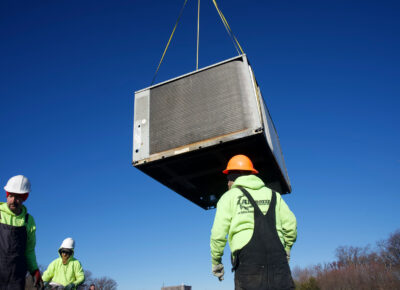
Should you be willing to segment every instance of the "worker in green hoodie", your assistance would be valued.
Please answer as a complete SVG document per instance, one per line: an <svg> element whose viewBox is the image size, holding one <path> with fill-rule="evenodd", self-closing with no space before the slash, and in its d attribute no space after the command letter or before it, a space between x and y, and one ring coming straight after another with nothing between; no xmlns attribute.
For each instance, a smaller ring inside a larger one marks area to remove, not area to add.
<svg viewBox="0 0 400 290"><path fill-rule="evenodd" d="M223 194L217 204L217 209L213 226L211 232L211 238L210 242L212 263L212 273L222 282L224 274L224 267L221 260L227 239L231 250L232 269L235 273L235 290L242 290L295 289L289 266L290 251L297 237L297 223L295 217L279 194L265 186L264 182L256 176L258 172L254 167L250 159L244 155L236 155L229 160L227 167L223 172L227 177L229 190Z"/></svg>
<svg viewBox="0 0 400 290"><path fill-rule="evenodd" d="M73 257L74 253L75 241L71 238L66 238L62 243L60 247L58 252L60 257L51 262L47 269L43 274L43 279L45 288L50 289L53 287L63 286L65 290L74 290L79 285L83 283L85 278L83 270L81 264L78 260Z"/></svg>
<svg viewBox="0 0 400 290"><path fill-rule="evenodd" d="M31 190L31 185L28 179L22 175L11 177L4 188L6 192L7 203L0 202L0 289L5 290L20 290L25 288L25 280L27 271L29 271L33 277L35 286L40 286L42 282L41 275L37 265L35 250L36 240L36 227L35 222L32 216L28 214L27 209L23 204L27 199Z"/></svg>

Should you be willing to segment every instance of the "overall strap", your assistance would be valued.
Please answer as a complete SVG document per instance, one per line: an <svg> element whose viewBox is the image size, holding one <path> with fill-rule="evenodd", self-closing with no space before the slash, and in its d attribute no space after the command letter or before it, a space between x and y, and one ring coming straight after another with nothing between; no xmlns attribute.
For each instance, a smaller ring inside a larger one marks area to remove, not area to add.
<svg viewBox="0 0 400 290"><path fill-rule="evenodd" d="M262 213L255 201L251 196L248 191L241 186L237 186L243 193L248 199L252 205L255 210L262 214ZM270 206L271 208L271 204L273 209L272 211L268 210L268 212L272 212L275 213L276 199L276 192L272 190L271 189L272 193Z"/></svg>
<svg viewBox="0 0 400 290"><path fill-rule="evenodd" d="M269 209L266 215L273 215L274 223L275 221L275 216L276 200L276 192L272 190L271 189L272 193L271 200L269 207Z"/></svg>
<svg viewBox="0 0 400 290"><path fill-rule="evenodd" d="M262 214L262 213L255 201L251 196L248 191L241 186L238 186L238 187L243 193L247 198L253 207L256 212L257 210L257 212Z"/></svg>

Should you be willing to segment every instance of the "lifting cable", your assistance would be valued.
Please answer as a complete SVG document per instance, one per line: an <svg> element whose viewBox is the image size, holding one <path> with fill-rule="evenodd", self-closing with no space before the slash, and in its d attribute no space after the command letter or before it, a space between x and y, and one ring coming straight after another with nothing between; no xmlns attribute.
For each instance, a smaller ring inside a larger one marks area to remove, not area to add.
<svg viewBox="0 0 400 290"><path fill-rule="evenodd" d="M232 31L226 19L221 11L218 7L216 0L212 0L213 3L222 21L227 32L231 39L238 54L244 54L244 52L238 41L236 37ZM184 3L181 9L177 20L171 34L163 53L160 61L157 68L152 80L151 84L152 86L154 82L157 74L162 63L173 36L182 15L185 7L188 0L184 0ZM199 44L199 34L200 4L200 0L198 0L198 11L197 34L197 43L196 66L196 70L198 70L198 66Z"/></svg>

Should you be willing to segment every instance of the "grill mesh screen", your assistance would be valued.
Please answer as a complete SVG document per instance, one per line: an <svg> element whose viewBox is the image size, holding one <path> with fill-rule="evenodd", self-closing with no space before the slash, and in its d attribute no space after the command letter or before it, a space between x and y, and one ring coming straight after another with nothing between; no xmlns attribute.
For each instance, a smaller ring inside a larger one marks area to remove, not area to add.
<svg viewBox="0 0 400 290"><path fill-rule="evenodd" d="M248 87L250 80L249 74L245 72L242 60L235 60L176 80L151 89L150 94L150 154L156 153L231 133L248 128L250 119L246 117L247 109L243 107L249 93Z"/></svg>

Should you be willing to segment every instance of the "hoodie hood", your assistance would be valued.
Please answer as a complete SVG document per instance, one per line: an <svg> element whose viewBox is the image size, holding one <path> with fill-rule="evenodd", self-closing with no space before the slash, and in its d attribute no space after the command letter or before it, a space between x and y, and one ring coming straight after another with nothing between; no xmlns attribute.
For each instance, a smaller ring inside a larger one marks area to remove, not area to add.
<svg viewBox="0 0 400 290"><path fill-rule="evenodd" d="M241 176L236 179L232 186L232 188L237 188L238 186L242 186L242 187L251 189L256 190L257 190L265 186L264 182L258 177L254 175L243 175L245 176Z"/></svg>
<svg viewBox="0 0 400 290"><path fill-rule="evenodd" d="M16 216L9 208L6 202L0 202L0 211L1 211L13 216ZM22 210L20 215L18 216L25 216L27 212L26 206L22 205Z"/></svg>
<svg viewBox="0 0 400 290"><path fill-rule="evenodd" d="M64 248L59 248L58 253L61 258L62 258L61 254L61 250ZM74 255L74 250L72 249L67 249L72 251L72 253L70 257L71 259Z"/></svg>
<svg viewBox="0 0 400 290"><path fill-rule="evenodd" d="M67 264L73 259L74 259L74 250L72 249L67 249L72 251L72 253L68 259ZM61 249L63 248L59 248L58 253L61 260L62 262Z"/></svg>

